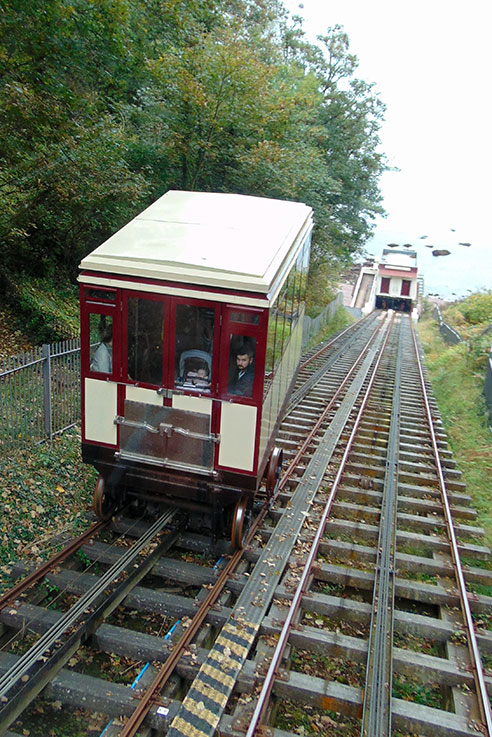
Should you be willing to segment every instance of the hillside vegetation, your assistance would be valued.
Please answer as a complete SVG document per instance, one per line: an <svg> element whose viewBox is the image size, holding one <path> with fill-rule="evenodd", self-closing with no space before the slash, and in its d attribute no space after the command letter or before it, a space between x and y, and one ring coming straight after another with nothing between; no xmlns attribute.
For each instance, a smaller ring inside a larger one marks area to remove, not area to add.
<svg viewBox="0 0 492 737"><path fill-rule="evenodd" d="M454 327L463 339L468 342L469 358L469 364L472 371L485 369L492 344L492 291L474 293L466 299L448 306L442 313L444 321Z"/></svg>
<svg viewBox="0 0 492 737"><path fill-rule="evenodd" d="M470 494L479 513L478 524L485 528L487 544L492 548L492 506L490 488L490 480L492 476L492 434L488 426L488 417L483 393L486 362L492 343L492 331L488 330L492 321L492 293L479 293L442 311L443 319L457 329L467 341L454 346L445 343L439 332L437 321L431 316L431 310L427 309L419 324L418 330L426 355L428 372L454 455Z"/></svg>
<svg viewBox="0 0 492 737"><path fill-rule="evenodd" d="M289 19L281 0L5 0L0 13L0 240L0 286L14 307L37 315L35 291L49 293L74 281L79 260L169 188L231 192L303 201L314 207L316 224L310 279L324 281L328 271L360 251L371 230L371 220L382 210L378 181L387 164L377 145L384 109L371 84L357 78L357 58L349 51L349 39L341 27L327 28L318 45L308 43L298 19ZM50 315L47 330L51 340L67 332Z"/></svg>

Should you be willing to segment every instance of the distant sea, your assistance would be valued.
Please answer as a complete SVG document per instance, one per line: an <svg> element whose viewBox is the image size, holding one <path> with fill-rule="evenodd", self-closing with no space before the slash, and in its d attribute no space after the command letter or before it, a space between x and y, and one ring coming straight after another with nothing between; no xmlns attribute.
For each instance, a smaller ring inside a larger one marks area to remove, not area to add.
<svg viewBox="0 0 492 737"><path fill-rule="evenodd" d="M366 253L376 258L381 258L383 249L393 242L399 245L410 244L417 253L417 258L419 273L424 275L424 294L436 294L443 299L454 301L470 295L470 293L485 290L492 290L492 235L468 232L447 230L422 232L396 230L384 227L386 221L382 221L365 248ZM433 249L445 249L450 251L450 255L436 257L431 254ZM459 242L470 242L471 246L462 246Z"/></svg>

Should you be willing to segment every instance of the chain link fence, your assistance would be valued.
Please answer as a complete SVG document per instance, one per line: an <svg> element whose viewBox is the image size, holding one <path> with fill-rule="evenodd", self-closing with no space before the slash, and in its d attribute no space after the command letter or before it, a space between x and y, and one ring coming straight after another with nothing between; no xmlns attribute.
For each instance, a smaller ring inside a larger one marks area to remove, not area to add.
<svg viewBox="0 0 492 737"><path fill-rule="evenodd" d="M39 443L75 425L80 420L80 339L76 338L55 344L46 344L31 351L0 361L0 449L6 451L29 444Z"/></svg>

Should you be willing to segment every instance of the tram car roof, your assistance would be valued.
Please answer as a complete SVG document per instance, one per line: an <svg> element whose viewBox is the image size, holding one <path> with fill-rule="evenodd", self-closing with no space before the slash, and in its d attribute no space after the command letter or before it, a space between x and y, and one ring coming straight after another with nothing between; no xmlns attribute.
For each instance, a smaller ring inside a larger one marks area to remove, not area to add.
<svg viewBox="0 0 492 737"><path fill-rule="evenodd" d="M80 269L130 277L162 280L259 293L273 299L291 263L312 227L312 209L302 203L234 194L199 192L169 191L132 220L82 260Z"/></svg>
<svg viewBox="0 0 492 737"><path fill-rule="evenodd" d="M417 257L416 251L412 250L401 250L403 249L394 250L388 249L384 248L381 263L387 264L416 267Z"/></svg>

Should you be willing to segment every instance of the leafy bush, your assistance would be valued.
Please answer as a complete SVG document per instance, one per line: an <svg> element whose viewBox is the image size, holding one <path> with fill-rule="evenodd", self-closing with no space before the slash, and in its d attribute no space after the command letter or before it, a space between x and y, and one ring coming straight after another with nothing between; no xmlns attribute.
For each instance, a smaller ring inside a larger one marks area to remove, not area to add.
<svg viewBox="0 0 492 737"><path fill-rule="evenodd" d="M479 324L487 322L492 322L492 291L473 294L462 303L461 307L461 311L468 323L475 324Z"/></svg>
<svg viewBox="0 0 492 737"><path fill-rule="evenodd" d="M455 326L474 325L492 323L492 291L482 292L473 294L469 297L447 308L443 316L445 321Z"/></svg>
<svg viewBox="0 0 492 737"><path fill-rule="evenodd" d="M79 320L78 291L76 287L68 283L57 283L47 279L37 279L24 276L19 279L16 284L11 283L7 285L6 293L11 306L16 316L19 326L34 344L48 343L73 337L79 334Z"/></svg>
<svg viewBox="0 0 492 737"><path fill-rule="evenodd" d="M321 313L325 306L332 302L336 295L339 276L339 267L325 263L318 268L315 272L311 271L308 278L306 298L306 313L309 317L314 318Z"/></svg>

